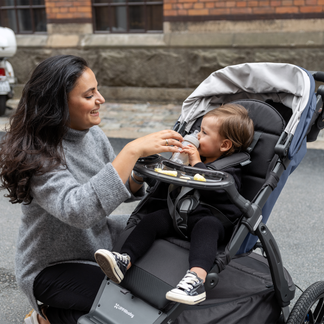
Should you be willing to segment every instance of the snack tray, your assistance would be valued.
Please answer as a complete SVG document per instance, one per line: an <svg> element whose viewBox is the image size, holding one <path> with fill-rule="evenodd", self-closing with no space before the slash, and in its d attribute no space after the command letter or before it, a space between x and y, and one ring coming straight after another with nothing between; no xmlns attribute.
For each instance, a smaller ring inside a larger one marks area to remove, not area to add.
<svg viewBox="0 0 324 324"><path fill-rule="evenodd" d="M135 165L134 170L140 173L145 177L153 178L163 182L170 183L181 186L186 186L194 188L208 190L225 188L230 186L235 185L233 177L228 173L219 171L215 171L208 169L201 169L194 167L186 166L179 164L157 154L142 158L140 158ZM197 174L203 177L205 181L196 180L194 179ZM170 175L160 172L165 172L170 170L174 175ZM163 171L158 172L159 169Z"/></svg>

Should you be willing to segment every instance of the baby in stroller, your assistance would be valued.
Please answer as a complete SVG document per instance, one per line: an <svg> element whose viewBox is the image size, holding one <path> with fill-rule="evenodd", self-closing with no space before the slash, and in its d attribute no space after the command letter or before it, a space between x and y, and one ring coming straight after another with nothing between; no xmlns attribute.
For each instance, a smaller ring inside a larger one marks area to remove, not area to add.
<svg viewBox="0 0 324 324"><path fill-rule="evenodd" d="M218 242L223 241L228 228L217 215L223 214L234 223L243 214L229 199L224 190L219 190L215 196L215 191L208 191L204 190L201 194L201 202L195 204L189 212L186 235L190 238L189 269L177 287L167 292L166 299L185 304L193 305L206 300L206 294L204 284L206 277L212 266L217 252ZM237 152L246 150L253 140L254 128L253 123L244 107L237 104L226 104L207 113L202 120L201 129L198 135L199 143L199 149L190 144L182 149L188 155L190 165L202 169L207 169L211 163ZM122 281L126 272L137 259L145 254L152 245L155 239L170 236L175 236L177 232L170 216L173 212L168 208L158 210L144 217L125 242L119 253L101 249L95 253L96 261L108 278L117 283ZM225 171L233 176L237 190L240 190L241 176L240 165L226 167ZM171 192L171 196L174 200L181 195L180 188Z"/></svg>

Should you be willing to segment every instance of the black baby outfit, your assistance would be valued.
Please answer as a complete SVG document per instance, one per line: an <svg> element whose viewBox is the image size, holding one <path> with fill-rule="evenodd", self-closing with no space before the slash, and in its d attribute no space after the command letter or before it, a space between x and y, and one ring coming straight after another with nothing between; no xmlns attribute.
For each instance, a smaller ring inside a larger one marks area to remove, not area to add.
<svg viewBox="0 0 324 324"><path fill-rule="evenodd" d="M218 209L233 222L241 216L241 212L229 199L224 190L213 191L209 190L200 190L200 199L204 204L200 204L192 211L188 215L188 222L187 235L190 240L189 269L193 267L198 267L202 268L208 273L214 261L217 251L218 242L223 241L225 234L225 229L222 223L212 212L205 204L211 205ZM129 236L121 249L121 253L125 253L129 255L133 264L138 258L145 254L152 245L156 239L177 235L168 208L163 208L155 211L146 215ZM235 166L222 169L223 172L227 172L233 176L237 189L240 190L241 178L241 170L240 166ZM202 169L208 169L208 165L201 162L193 166Z"/></svg>

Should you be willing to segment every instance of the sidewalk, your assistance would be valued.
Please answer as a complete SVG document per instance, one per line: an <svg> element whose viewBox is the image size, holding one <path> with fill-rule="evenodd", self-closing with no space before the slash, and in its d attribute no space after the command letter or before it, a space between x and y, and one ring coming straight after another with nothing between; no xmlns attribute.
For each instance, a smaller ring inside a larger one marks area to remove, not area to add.
<svg viewBox="0 0 324 324"><path fill-rule="evenodd" d="M181 113L181 105L167 104L156 104L144 103L140 104L126 103L111 103L107 102L101 105L100 112L101 122L100 126L107 136L111 138L118 138L133 139L158 131L165 129L171 129L174 125ZM0 132L5 130L5 126L8 122L9 117L13 114L14 110L17 107L18 100L8 100L8 106L15 108L12 110L7 110L5 116L0 117ZM322 131L316 142L306 144L308 148L317 149L324 149L324 132Z"/></svg>

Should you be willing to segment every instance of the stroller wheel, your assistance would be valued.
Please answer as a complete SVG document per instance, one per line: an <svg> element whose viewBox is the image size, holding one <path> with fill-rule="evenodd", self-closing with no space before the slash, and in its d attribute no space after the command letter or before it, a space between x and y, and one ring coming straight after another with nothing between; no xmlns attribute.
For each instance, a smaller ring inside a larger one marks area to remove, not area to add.
<svg viewBox="0 0 324 324"><path fill-rule="evenodd" d="M301 324L305 323L314 324L320 324L324 323L324 281L320 281L313 284L306 289L297 301L292 310L290 314L288 319L287 324Z"/></svg>

